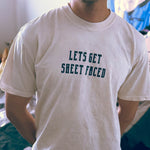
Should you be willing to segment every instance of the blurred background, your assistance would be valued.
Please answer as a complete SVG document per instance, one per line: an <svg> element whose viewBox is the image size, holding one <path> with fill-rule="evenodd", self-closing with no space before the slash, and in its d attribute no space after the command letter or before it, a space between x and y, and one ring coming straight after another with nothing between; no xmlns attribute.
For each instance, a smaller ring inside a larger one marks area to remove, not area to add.
<svg viewBox="0 0 150 150"><path fill-rule="evenodd" d="M67 4L69 0L9 0L0 0L0 63L0 77L3 70L9 51L10 46L12 41L22 26L31 20L37 17L50 10ZM107 4L109 9L114 12L118 15L123 18L134 27L138 31L144 36L147 46L148 54L150 54L150 7L150 0L108 0ZM150 150L150 102L141 102L138 108L135 118L126 131L126 132L122 137L121 144L122 150ZM6 116L5 111L5 97L4 92L0 90L0 150L27 150L31 149L30 144L22 138L20 134L16 130L14 126L10 123ZM28 105L28 109L34 116L34 110L36 103L36 96L33 96L32 102ZM150 61L150 55L149 56Z"/></svg>
<svg viewBox="0 0 150 150"><path fill-rule="evenodd" d="M47 0L0 0L0 51L1 53L6 46L5 42L11 42L19 30L21 26L28 22L29 21L41 15L51 9L58 7L67 3L67 0L53 0L55 1Z"/></svg>

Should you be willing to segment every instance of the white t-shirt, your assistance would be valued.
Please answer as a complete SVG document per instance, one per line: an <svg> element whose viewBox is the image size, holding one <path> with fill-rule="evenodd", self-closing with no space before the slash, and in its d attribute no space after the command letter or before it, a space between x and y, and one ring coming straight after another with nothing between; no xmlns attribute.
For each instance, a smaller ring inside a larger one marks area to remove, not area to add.
<svg viewBox="0 0 150 150"><path fill-rule="evenodd" d="M110 16L105 21L98 23L91 23L84 20L75 15L69 6L65 6L51 11L25 25L19 32L12 45L9 56L0 84L1 88L10 93L25 97L30 97L37 91L38 97L35 116L36 118L37 131L36 136L37 140L33 146L33 150L120 150L120 130L118 116L116 108L116 104L117 98L134 101L150 100L150 83L148 65L147 52L145 45L144 38L132 27L118 16L111 12Z"/></svg>

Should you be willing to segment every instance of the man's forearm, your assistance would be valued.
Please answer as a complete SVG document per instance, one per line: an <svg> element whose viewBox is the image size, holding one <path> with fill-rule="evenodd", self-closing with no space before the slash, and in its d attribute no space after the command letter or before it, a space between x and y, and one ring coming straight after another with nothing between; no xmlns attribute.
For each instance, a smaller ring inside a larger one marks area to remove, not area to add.
<svg viewBox="0 0 150 150"><path fill-rule="evenodd" d="M7 116L12 123L23 137L31 144L33 144L34 143L36 139L35 134L36 136L36 130L35 121L32 115L26 110L16 113L11 112L7 113Z"/></svg>
<svg viewBox="0 0 150 150"><path fill-rule="evenodd" d="M126 120L121 113L121 111L119 115L120 127L121 135L123 135L123 133L124 133L126 129L129 125L131 123L132 119L130 120Z"/></svg>
<svg viewBox="0 0 150 150"><path fill-rule="evenodd" d="M125 130L134 118L136 112L139 104L139 102L135 101L119 100L119 105L120 103L121 110L119 114L119 118L120 124L121 135L124 135L122 134L126 131Z"/></svg>
<svg viewBox="0 0 150 150"><path fill-rule="evenodd" d="M11 94L6 92L6 113L8 118L14 125L23 137L31 144L33 144L34 143L36 138L35 139L36 130L35 121L31 114L27 111L26 107L29 102L30 102L31 98L32 97L23 97Z"/></svg>

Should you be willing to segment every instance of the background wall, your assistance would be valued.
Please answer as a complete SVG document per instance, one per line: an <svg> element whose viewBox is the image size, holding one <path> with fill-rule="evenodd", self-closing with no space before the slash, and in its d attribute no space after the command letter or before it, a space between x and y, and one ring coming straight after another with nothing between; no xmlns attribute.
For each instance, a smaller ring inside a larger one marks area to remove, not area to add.
<svg viewBox="0 0 150 150"><path fill-rule="evenodd" d="M16 0L0 0L0 52L2 51L5 46L6 48L5 42L7 42L11 41L14 36L15 36L17 29L16 22L17 24L16 9Z"/></svg>
<svg viewBox="0 0 150 150"><path fill-rule="evenodd" d="M29 21L41 15L45 12L49 11L49 10L54 8L59 7L62 5L64 5L69 1L67 0L53 0L55 1L47 0L6 0L0 0L0 53L2 53L2 52L6 46L5 42L11 42L21 27L22 26Z"/></svg>
<svg viewBox="0 0 150 150"><path fill-rule="evenodd" d="M27 8L27 4L26 0L16 0L15 7L15 12L16 10L15 14L17 19L16 18L16 23L17 33L22 25L23 26L27 21L28 23L28 15L26 14L28 14L27 10L28 12Z"/></svg>
<svg viewBox="0 0 150 150"><path fill-rule="evenodd" d="M52 0L54 1L48 0L37 0L39 1L35 0L30 1L32 0L26 0L27 14L28 20L30 20L38 16L39 16L45 12L49 11L49 10L54 8L59 7L62 5L66 4L68 1L69 0ZM21 0L17 0L19 1Z"/></svg>

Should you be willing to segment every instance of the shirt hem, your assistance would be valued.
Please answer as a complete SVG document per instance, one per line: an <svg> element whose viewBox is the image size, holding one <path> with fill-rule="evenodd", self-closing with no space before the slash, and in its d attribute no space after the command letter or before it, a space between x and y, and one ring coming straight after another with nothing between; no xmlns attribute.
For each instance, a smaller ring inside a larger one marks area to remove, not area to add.
<svg viewBox="0 0 150 150"><path fill-rule="evenodd" d="M150 101L150 96L135 96L137 97L133 96L118 96L119 99L131 101Z"/></svg>
<svg viewBox="0 0 150 150"><path fill-rule="evenodd" d="M2 83L0 83L0 89L5 92L7 92L11 94L23 97L32 97L34 94L34 92L23 92L16 89L14 89L14 88Z"/></svg>

